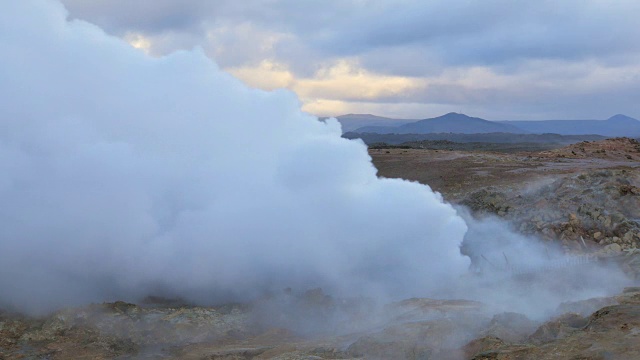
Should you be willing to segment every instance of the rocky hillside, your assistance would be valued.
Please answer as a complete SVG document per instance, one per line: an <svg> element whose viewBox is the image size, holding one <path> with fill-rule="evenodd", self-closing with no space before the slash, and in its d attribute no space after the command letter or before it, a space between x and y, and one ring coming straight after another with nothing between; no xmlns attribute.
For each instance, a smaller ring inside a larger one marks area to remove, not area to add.
<svg viewBox="0 0 640 360"><path fill-rule="evenodd" d="M477 214L488 213L494 214L507 220L518 230L526 234L535 235L550 241L560 241L568 251L585 252L595 245L617 250L625 250L640 247L640 169L625 166L614 169L592 169L561 177L549 183L534 185L518 191L488 187L470 194L461 202ZM569 158L576 159L587 158L592 159L597 158L617 161L636 160L640 160L640 143L627 137L597 142L584 142L560 149L539 153L541 157Z"/></svg>
<svg viewBox="0 0 640 360"><path fill-rule="evenodd" d="M573 313L567 313L557 317L539 326L534 332L524 339L518 342L509 342L494 336L488 336L474 340L465 347L466 353L466 358L476 360L493 360L508 359L529 360L574 359L640 359L640 288L629 288L621 295L612 300L613 304L606 306L586 317Z"/></svg>
<svg viewBox="0 0 640 360"><path fill-rule="evenodd" d="M640 143L635 139L623 137L596 141L585 141L567 146L562 148L540 153L538 156L570 158L576 159L583 158L618 159L625 160L640 160Z"/></svg>

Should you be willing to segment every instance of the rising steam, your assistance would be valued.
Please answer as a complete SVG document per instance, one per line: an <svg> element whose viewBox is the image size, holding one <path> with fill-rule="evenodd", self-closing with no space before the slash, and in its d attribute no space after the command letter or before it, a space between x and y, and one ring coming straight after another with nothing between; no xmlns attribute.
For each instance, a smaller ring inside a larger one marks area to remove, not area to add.
<svg viewBox="0 0 640 360"><path fill-rule="evenodd" d="M0 304L35 312L90 301L133 299L155 292L203 302L248 297L272 289L324 287L327 291L421 296L467 270L470 261L458 251L466 229L465 222L427 186L395 179L378 179L364 143L342 139L337 121L322 122L300 111L298 99L288 91L267 92L251 89L218 68L198 50L153 59L87 22L66 20L66 10L55 1L19 0L0 4L0 199Z"/></svg>
<svg viewBox="0 0 640 360"><path fill-rule="evenodd" d="M561 301L611 294L628 281L617 269L605 269L590 263L577 270L561 269L550 274L534 272L514 281L512 264L518 272L543 269L551 263L564 264L559 251L513 233L497 220L478 221L465 214L467 222L430 187L402 180L378 178L364 143L343 139L337 120L321 121L301 111L296 95L286 91L267 92L251 89L218 68L199 49L154 59L83 21L67 21L65 8L52 0L25 0L0 3L0 305L34 313L92 301L135 300L147 295L176 296L202 303L244 299L289 287L302 291L322 286L328 294L382 296L386 299L414 296L474 298L493 305L496 311L514 310L536 315L548 314ZM467 273L470 259L459 252L468 225L470 230L465 239L465 251L474 258L475 264L498 269L481 278Z"/></svg>

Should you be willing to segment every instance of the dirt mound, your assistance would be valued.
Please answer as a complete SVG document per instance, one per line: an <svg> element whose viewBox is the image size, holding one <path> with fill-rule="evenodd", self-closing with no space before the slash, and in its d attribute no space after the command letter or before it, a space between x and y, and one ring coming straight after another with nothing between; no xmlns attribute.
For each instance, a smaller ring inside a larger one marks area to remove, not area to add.
<svg viewBox="0 0 640 360"><path fill-rule="evenodd" d="M543 239L562 242L567 251L582 252L598 251L603 247L610 245L608 249L616 252L638 248L640 241L640 170L631 168L612 170L591 170L558 179L548 184L519 191L504 191L497 188L487 188L474 192L461 202L477 214L494 214L511 222L516 230L528 235L536 235Z"/></svg>
<svg viewBox="0 0 640 360"><path fill-rule="evenodd" d="M582 158L622 159L635 160L640 159L640 144L637 140L630 138L623 137L619 138L614 138L598 141L585 141L567 146L562 148L539 153L539 156L544 157L571 158L577 159Z"/></svg>
<svg viewBox="0 0 640 360"><path fill-rule="evenodd" d="M485 359L519 359L523 360L564 359L640 359L640 304L628 299L634 299L640 294L633 289L619 296L620 304L607 306L595 312L586 319L576 314L565 314L541 325L528 339L518 344L510 344L499 338L491 337L477 339L469 343L465 348L468 357L476 360Z"/></svg>

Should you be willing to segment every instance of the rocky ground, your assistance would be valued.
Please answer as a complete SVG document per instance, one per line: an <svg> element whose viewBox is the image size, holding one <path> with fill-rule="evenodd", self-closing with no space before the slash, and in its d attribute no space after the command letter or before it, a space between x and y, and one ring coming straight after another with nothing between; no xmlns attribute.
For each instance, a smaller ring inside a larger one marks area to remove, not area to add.
<svg viewBox="0 0 640 360"><path fill-rule="evenodd" d="M450 201L467 207L477 216L490 213L507 221L519 232L562 244L566 250L578 253L610 250L617 252L639 248L640 239L640 143L633 139L618 138L595 142L584 142L549 151L511 154L497 153L403 149L374 149L370 151L381 176L390 177L402 177L428 184Z"/></svg>
<svg viewBox="0 0 640 360"><path fill-rule="evenodd" d="M334 298L318 289L297 292L288 288L279 294L271 294L251 303L208 307L196 306L183 301L151 297L137 304L121 302L98 304L63 310L41 317L32 317L0 310L0 359L404 359L640 359L640 287L626 287L619 295L589 298L561 304L545 318L532 318L520 313L497 311L482 301L425 299L419 298L384 304L365 298L348 299ZM587 261L582 266L593 267L597 261L606 261L622 268L631 280L637 283L640 270L640 144L630 139L614 139L604 141L579 143L564 148L538 152L493 153L489 152L412 149L370 149L381 176L406 178L427 183L453 203L469 208L475 218L494 217L504 220L515 232L538 238L541 243L558 244L565 253ZM541 276L555 277L566 270L560 266Z"/></svg>
<svg viewBox="0 0 640 360"><path fill-rule="evenodd" d="M149 304L142 306L120 302L102 304L64 310L40 319L28 318L14 314L0 313L0 359L279 359L283 360L322 359L604 359L632 359L640 357L640 288L628 288L618 296L588 300L573 304L562 304L556 316L545 322L534 321L519 313L500 313L491 315L480 302L457 300L410 299L373 309L364 299L345 310L341 299L333 299L317 289L299 296L287 295L277 301L290 301L299 309L296 320L311 318L320 311L329 318L338 313L349 326L332 324L335 328L312 333L280 327L269 327L259 319L261 302L248 305L230 305L222 307L172 306ZM291 316L287 311L277 315ZM562 312L572 308L579 311ZM331 325L328 319L323 325Z"/></svg>

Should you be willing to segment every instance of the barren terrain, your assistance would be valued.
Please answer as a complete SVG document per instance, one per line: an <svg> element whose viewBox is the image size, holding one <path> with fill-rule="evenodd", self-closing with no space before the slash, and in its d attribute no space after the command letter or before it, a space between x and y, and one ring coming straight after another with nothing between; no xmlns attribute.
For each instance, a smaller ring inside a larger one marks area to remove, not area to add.
<svg viewBox="0 0 640 360"><path fill-rule="evenodd" d="M428 184L435 190L442 193L446 200L467 207L477 216L489 214L503 218L518 232L561 244L567 252L584 253L609 250L629 250L638 248L640 241L640 145L635 139L618 138L595 142L583 142L552 150L535 152L496 153L473 151L453 151L410 149L374 149L369 150L381 177L400 177Z"/></svg>
<svg viewBox="0 0 640 360"><path fill-rule="evenodd" d="M552 150L535 152L496 152L453 150L405 149L392 147L371 149L370 153L380 176L413 180L430 186L444 195L447 200L456 202L475 190L491 186L505 190L514 189L523 189L544 182L549 182L564 176L596 169L637 169L640 165L640 145L633 139L616 139L594 142L584 142Z"/></svg>

